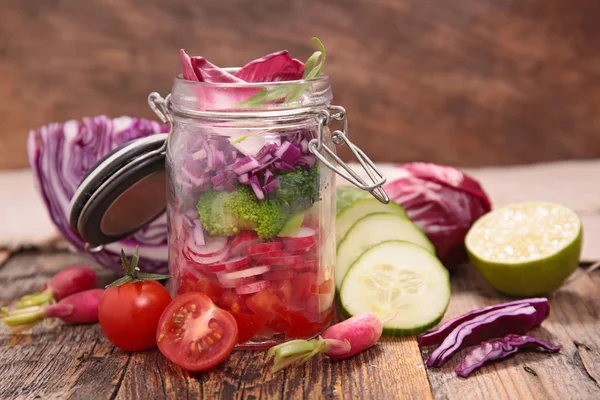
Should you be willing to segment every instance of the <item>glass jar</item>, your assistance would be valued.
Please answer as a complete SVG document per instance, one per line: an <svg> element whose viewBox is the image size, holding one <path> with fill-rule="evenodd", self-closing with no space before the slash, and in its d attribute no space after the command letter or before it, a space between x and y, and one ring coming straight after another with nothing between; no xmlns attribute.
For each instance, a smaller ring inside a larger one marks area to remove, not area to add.
<svg viewBox="0 0 600 400"><path fill-rule="evenodd" d="M345 110L331 105L332 95L327 75L312 80L264 83L206 83L176 79L171 93L161 105L162 116L172 124L166 154L168 182L167 212L169 236L169 262L174 295L192 291L204 293L218 306L230 312L236 318L239 333L238 348L268 347L286 340L312 338L321 333L332 320L335 289L334 281L335 243L335 182L334 163L341 163L350 175L337 171L350 180L359 178L335 155L334 144L348 144L364 166L364 154L355 148L339 130L331 137L328 126L331 119L345 119ZM367 187L372 193L384 183L385 179ZM373 169L366 169L371 178Z"/></svg>

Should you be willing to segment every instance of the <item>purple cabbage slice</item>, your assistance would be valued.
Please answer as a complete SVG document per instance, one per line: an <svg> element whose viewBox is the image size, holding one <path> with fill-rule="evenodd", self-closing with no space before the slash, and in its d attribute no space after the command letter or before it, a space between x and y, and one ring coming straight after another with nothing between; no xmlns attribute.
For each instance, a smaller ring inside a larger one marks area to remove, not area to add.
<svg viewBox="0 0 600 400"><path fill-rule="evenodd" d="M520 304L493 311L489 313L480 315L471 320L466 321L458 325L444 340L439 347L434 350L426 362L427 367L440 367L454 354L463 348L477 344L485 340L503 336L510 333L519 334L523 334L540 325L540 318L538 310L532 306L525 304Z"/></svg>
<svg viewBox="0 0 600 400"><path fill-rule="evenodd" d="M422 335L419 341L419 346L429 346L441 343L456 327L462 323L473 319L481 315L512 306L525 304L533 306L537 311L537 315L540 320L535 322L539 325L549 314L550 310L547 298L531 298L529 299L522 299L505 303L494 305L471 311L449 320L435 329L429 331Z"/></svg>
<svg viewBox="0 0 600 400"><path fill-rule="evenodd" d="M125 116L112 119L104 116L95 117L50 124L31 131L27 141L28 158L34 175L36 188L43 201L54 224L62 237L77 250L94 258L100 265L121 273L120 252L122 247L129 257L134 253L136 245L139 246L140 261L139 266L142 271L163 273L167 272L167 220L165 214L139 231L125 239L105 246L103 251L92 254L84 252L85 243L76 231L69 226L69 207L71 199L85 174L101 158L115 148L135 139L169 131L168 126L149 120L132 118Z"/></svg>
<svg viewBox="0 0 600 400"><path fill-rule="evenodd" d="M467 354L456 368L455 371L460 377L467 377L474 371L490 361L503 359L523 349L535 347L539 347L550 352L557 352L563 347L560 345L553 345L549 343L530 336L524 336L513 334L509 334L502 338L484 342L471 350Z"/></svg>

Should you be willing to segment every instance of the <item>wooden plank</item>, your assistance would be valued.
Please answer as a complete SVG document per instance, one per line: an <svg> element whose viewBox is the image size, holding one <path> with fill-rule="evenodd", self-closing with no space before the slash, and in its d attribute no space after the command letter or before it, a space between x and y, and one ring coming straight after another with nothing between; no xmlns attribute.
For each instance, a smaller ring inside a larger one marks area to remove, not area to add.
<svg viewBox="0 0 600 400"><path fill-rule="evenodd" d="M269 374L270 362L265 351L235 351L224 363L205 373L191 374L183 371L167 360L156 350L129 354L114 348L103 336L97 324L73 327L55 323L45 323L34 328L31 334L23 334L12 337L4 326L0 330L0 374L4 378L0 389L0 399L22 397L63 398L69 396L75 399L175 398L238 399L255 398L272 399L276 398L333 399L359 398L380 399L400 398L413 399L432 399L417 344L415 338L385 338L378 345L351 359L342 361L332 361L324 357L315 359L303 366L291 368L275 375ZM34 290L59 269L85 260L80 256L64 252L52 253L27 252L13 256L0 271L0 304L7 304L14 299ZM102 271L103 284L113 279L112 274Z"/></svg>
<svg viewBox="0 0 600 400"><path fill-rule="evenodd" d="M532 336L564 346L559 354L550 354L530 352L517 354L501 362L487 365L465 379L457 377L453 369L468 350L463 350L440 369L427 369L434 399L488 399L492 398L573 399L600 398L600 388L598 384L600 337L598 314L600 308L600 289L589 277L583 276L579 279L574 279L549 296L551 310L549 318L537 329L531 332ZM464 265L452 273L452 298L445 320L477 308L510 300L500 295L484 282L472 267ZM435 347L421 349L424 361ZM584 274L580 269L575 277Z"/></svg>
<svg viewBox="0 0 600 400"><path fill-rule="evenodd" d="M600 96L588 88L598 86L599 8L597 0L462 1L448 0L379 0L375 1L307 0L249 2L241 0L193 2L186 0L147 0L141 8L130 2L99 0L68 2L25 0L0 0L0 74L0 93L9 93L11 100L0 103L3 131L0 137L0 168L27 165L23 144L29 130L48 123L104 113L111 116L129 115L155 118L145 102L149 91L167 93L179 68L178 51L181 46L220 65L240 65L268 53L286 48L297 58L306 59L314 49L310 39L314 34L322 39L329 53L325 72L331 77L336 103L347 108L350 118L350 136L375 160L397 162L423 160L461 165L511 164L573 158L591 158L600 156L600 119L595 111L600 107ZM351 155L346 148L339 148L345 159ZM98 57L82 57L92 49ZM39 68L39 60L44 60L44 68Z"/></svg>

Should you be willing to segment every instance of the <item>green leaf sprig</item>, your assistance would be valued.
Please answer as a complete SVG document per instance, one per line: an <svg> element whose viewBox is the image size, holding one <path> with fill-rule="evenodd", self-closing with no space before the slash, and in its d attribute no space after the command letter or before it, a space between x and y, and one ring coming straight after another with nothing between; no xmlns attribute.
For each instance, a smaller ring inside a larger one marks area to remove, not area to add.
<svg viewBox="0 0 600 400"><path fill-rule="evenodd" d="M146 273L141 272L138 266L139 260L139 250L137 245L133 256L130 263L123 249L121 249L121 262L126 275L112 283L106 286L106 288L111 287L117 287L129 282L133 282L134 283L149 280L153 280L157 281L170 278L170 275Z"/></svg>
<svg viewBox="0 0 600 400"><path fill-rule="evenodd" d="M244 108L255 108L266 103L280 99L285 97L285 103L289 103L297 100L307 88L309 84L295 84L282 84L270 90L263 88L258 92L249 98L239 103L237 107ZM304 73L302 79L305 80L313 79L319 76L323 68L326 58L326 54L325 49L321 41L314 36L312 39L320 49L314 52L305 63Z"/></svg>

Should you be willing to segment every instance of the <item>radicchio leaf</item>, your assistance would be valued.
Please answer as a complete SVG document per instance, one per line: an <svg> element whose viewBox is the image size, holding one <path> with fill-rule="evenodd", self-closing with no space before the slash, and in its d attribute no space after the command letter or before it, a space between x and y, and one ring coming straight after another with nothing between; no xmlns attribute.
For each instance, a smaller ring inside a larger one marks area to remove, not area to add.
<svg viewBox="0 0 600 400"><path fill-rule="evenodd" d="M239 71L235 73L235 76L246 82L272 82L297 80L302 78L304 71L304 65L301 61L292 58L286 50L273 53L252 61L242 67Z"/></svg>
<svg viewBox="0 0 600 400"><path fill-rule="evenodd" d="M94 118L85 118L81 121L73 120L62 123L53 123L30 132L27 144L28 157L34 175L36 188L46 206L52 220L60 235L78 250L83 252L85 244L77 232L69 226L69 207L71 199L85 174L98 160L112 150L134 139L168 131L168 126L153 121L126 117L111 119L105 116L99 116ZM105 246L103 251L91 254L99 264L121 273L120 253L122 247L128 255L133 254L137 245L141 256L139 266L142 271L167 272L167 234L166 215L159 218L134 234L125 239Z"/></svg>
<svg viewBox="0 0 600 400"><path fill-rule="evenodd" d="M422 229L434 245L438 256L447 267L451 267L456 264L468 260L464 245L464 239L473 223L483 215L491 210L490 200L479 183L474 178L455 168L428 163L411 163L397 166L405 172L403 176L385 185L385 189L391 199L400 204L406 211L410 219Z"/></svg>
<svg viewBox="0 0 600 400"><path fill-rule="evenodd" d="M540 347L551 352L557 352L562 348L561 344L556 346L544 341L528 336L524 336L512 334L508 334L504 338L491 341L484 342L471 350L467 354L456 368L455 371L460 377L466 377L478 368L491 361L502 359L523 349L535 347Z"/></svg>
<svg viewBox="0 0 600 400"><path fill-rule="evenodd" d="M517 305L528 305L532 306L536 309L538 318L536 325L541 324L544 319L549 315L550 310L547 298L531 298L529 299L522 299L505 303L489 306L469 312L449 320L435 329L426 332L419 340L419 346L429 346L441 343L457 326L468 321L472 320L480 315L487 314L503 309Z"/></svg>
<svg viewBox="0 0 600 400"><path fill-rule="evenodd" d="M244 83L244 80L240 79L211 63L203 57L190 57L184 49L180 49L180 53L182 69L182 74L185 79L195 81L211 83Z"/></svg>

